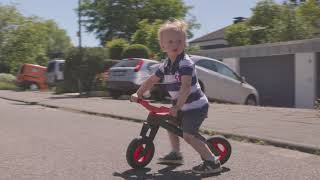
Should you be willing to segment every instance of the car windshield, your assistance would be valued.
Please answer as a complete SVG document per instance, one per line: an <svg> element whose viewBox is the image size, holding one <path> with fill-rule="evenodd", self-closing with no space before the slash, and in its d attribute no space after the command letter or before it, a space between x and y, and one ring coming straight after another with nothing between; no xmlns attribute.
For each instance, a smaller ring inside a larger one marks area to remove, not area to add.
<svg viewBox="0 0 320 180"><path fill-rule="evenodd" d="M139 63L140 59L123 59L125 60L120 60L122 61L113 66L114 67L134 67Z"/></svg>
<svg viewBox="0 0 320 180"><path fill-rule="evenodd" d="M229 77L230 78L240 81L241 78L229 68L223 64L219 63L216 62L216 64L218 72L219 73Z"/></svg>
<svg viewBox="0 0 320 180"><path fill-rule="evenodd" d="M59 71L63 72L64 70L64 63L60 63L59 66Z"/></svg>

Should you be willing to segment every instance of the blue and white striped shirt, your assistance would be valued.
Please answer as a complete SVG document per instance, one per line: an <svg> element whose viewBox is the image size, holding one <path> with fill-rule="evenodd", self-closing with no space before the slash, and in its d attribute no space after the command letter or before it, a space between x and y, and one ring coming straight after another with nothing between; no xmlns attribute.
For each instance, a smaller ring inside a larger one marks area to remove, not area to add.
<svg viewBox="0 0 320 180"><path fill-rule="evenodd" d="M186 111L194 109L199 109L207 105L208 105L208 99L202 91L198 82L195 66L194 62L190 58L187 54L183 53L177 57L176 61L172 64L169 58L164 61L159 67L155 74L157 76L161 79L162 77L173 102L173 104L176 104L181 86L181 76L186 75L192 76L191 90L186 102L183 106L181 110Z"/></svg>

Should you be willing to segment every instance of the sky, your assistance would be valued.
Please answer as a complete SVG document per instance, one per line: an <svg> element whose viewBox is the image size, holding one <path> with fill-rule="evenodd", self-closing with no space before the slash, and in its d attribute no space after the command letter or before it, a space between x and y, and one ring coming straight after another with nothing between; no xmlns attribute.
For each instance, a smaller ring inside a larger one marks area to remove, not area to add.
<svg viewBox="0 0 320 180"><path fill-rule="evenodd" d="M234 17L250 17L252 13L251 8L253 8L259 0L183 0L187 5L194 6L189 12L190 15L195 16L197 22L201 25L200 29L193 31L194 35L194 39L229 25L232 24ZM25 16L30 16L34 15L46 19L53 19L59 26L61 28L66 30L71 39L73 44L77 47L78 41L77 33L78 29L76 9L78 4L78 0L0 0L0 4L5 5L14 3L20 12ZM95 35L91 33L87 33L83 31L82 34L82 46L94 47L99 45L99 40L95 38ZM281 2L284 0L274 0L277 2Z"/></svg>

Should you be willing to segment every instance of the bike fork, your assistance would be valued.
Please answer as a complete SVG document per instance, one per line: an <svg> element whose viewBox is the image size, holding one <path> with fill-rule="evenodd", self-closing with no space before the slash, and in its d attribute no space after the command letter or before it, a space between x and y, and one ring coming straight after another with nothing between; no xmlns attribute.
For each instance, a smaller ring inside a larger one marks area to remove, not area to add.
<svg viewBox="0 0 320 180"><path fill-rule="evenodd" d="M147 152L147 150L151 144L151 143L148 142L153 142L154 139L156 135L159 128L159 125L149 124L151 123L145 122L144 121L140 134L141 138L142 137L145 142L146 146L141 153L140 152L139 158L144 157Z"/></svg>
<svg viewBox="0 0 320 180"><path fill-rule="evenodd" d="M156 135L159 128L159 126L151 124L147 123L149 122L144 122L140 133L140 136L147 141L152 142L154 139Z"/></svg>
<svg viewBox="0 0 320 180"><path fill-rule="evenodd" d="M159 121L158 120L158 116L155 115L151 113L149 113L149 114L146 121L143 124L140 134L141 137L147 141L152 142L154 139L160 127Z"/></svg>

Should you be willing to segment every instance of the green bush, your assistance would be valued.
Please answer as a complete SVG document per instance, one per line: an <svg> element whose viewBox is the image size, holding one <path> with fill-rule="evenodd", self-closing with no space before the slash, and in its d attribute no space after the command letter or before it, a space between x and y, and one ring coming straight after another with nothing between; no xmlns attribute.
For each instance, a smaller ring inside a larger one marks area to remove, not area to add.
<svg viewBox="0 0 320 180"><path fill-rule="evenodd" d="M82 57L79 50L80 49L75 49L69 53L68 57L66 58L66 62L64 72L64 83L57 86L56 91L61 93L64 92L88 92L94 90L97 88L101 89L102 88L98 85L95 84L100 82L96 80L97 74L100 74L117 62L118 61L112 60L106 60L106 56L102 55L99 51L90 49L82 49Z"/></svg>
<svg viewBox="0 0 320 180"><path fill-rule="evenodd" d="M16 78L15 76L11 74L1 73L0 74L0 82L14 83L14 82Z"/></svg>
<svg viewBox="0 0 320 180"><path fill-rule="evenodd" d="M14 76L10 74L0 73L0 90L12 90L17 89L17 88L15 84L15 78L16 80L15 76Z"/></svg>
<svg viewBox="0 0 320 180"><path fill-rule="evenodd" d="M110 41L107 42L107 47L109 51L109 57L112 59L118 59L118 60L122 58L121 56L124 49L128 46L128 42L125 40L120 38L118 39L114 39Z"/></svg>
<svg viewBox="0 0 320 180"><path fill-rule="evenodd" d="M122 57L125 58L150 58L150 50L145 46L141 44L133 44L129 46L123 51Z"/></svg>

